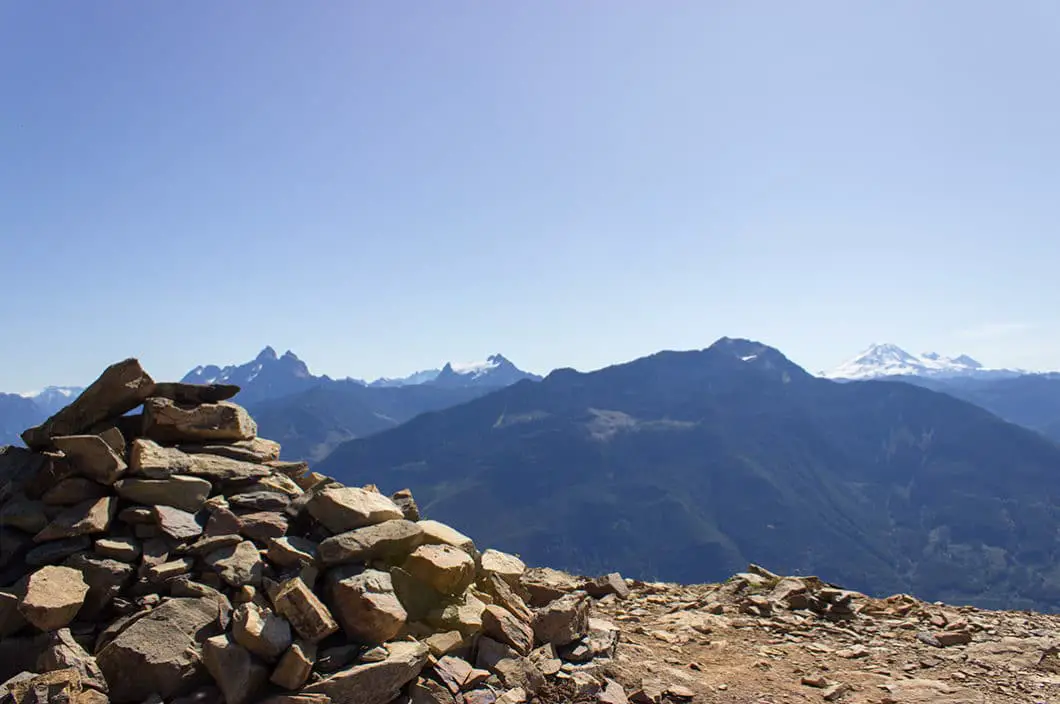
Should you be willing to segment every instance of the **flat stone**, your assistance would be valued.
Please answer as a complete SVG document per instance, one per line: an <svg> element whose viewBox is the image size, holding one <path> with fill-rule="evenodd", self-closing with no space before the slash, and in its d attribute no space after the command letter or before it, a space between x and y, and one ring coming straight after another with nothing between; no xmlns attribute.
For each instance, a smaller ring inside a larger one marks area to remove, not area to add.
<svg viewBox="0 0 1060 704"><path fill-rule="evenodd" d="M97 660L108 682L112 702L133 704L144 701L154 693L166 700L206 682L197 644L220 631L218 602L210 599L176 598L167 600L154 609L137 618L101 649L97 651Z"/></svg>
<svg viewBox="0 0 1060 704"><path fill-rule="evenodd" d="M225 699L226 704L246 704L257 700L267 681L269 673L266 667L255 661L250 652L226 635L220 635L208 639L203 643L202 656L206 668L220 689Z"/></svg>
<svg viewBox="0 0 1060 704"><path fill-rule="evenodd" d="M211 512L205 528L205 535L211 537L221 535L238 535L243 528L243 524L242 520L227 508L214 508Z"/></svg>
<svg viewBox="0 0 1060 704"><path fill-rule="evenodd" d="M82 575L78 570L60 566L46 566L31 575L26 586L26 591L18 607L21 614L30 624L43 631L50 631L65 627L74 619L83 604L89 588Z"/></svg>
<svg viewBox="0 0 1060 704"><path fill-rule="evenodd" d="M37 662L37 670L42 673L71 668L75 669L80 673L81 685L105 692L109 689L102 672L94 658L76 641L68 628L63 628L49 633L47 646L39 656Z"/></svg>
<svg viewBox="0 0 1060 704"><path fill-rule="evenodd" d="M383 661L358 666L339 672L323 680L309 685L303 691L307 693L326 694L334 702L347 702L361 704L386 704L397 697L403 687L417 677L427 661L429 650L420 642L396 642L387 644L387 657Z"/></svg>
<svg viewBox="0 0 1060 704"><path fill-rule="evenodd" d="M423 544L441 544L450 545L464 551L473 557L477 557L477 551L472 539L444 523L433 520L421 520L416 523L423 533Z"/></svg>
<svg viewBox="0 0 1060 704"><path fill-rule="evenodd" d="M455 704L456 700L450 691L443 685L431 679L420 677L416 682L409 686L410 704Z"/></svg>
<svg viewBox="0 0 1060 704"><path fill-rule="evenodd" d="M115 489L119 496L128 501L149 506L168 506L185 511L196 512L202 508L212 489L211 483L203 478L179 475L173 475L163 479L126 478L116 482Z"/></svg>
<svg viewBox="0 0 1060 704"><path fill-rule="evenodd" d="M395 593L390 574L377 570L367 569L363 571L350 570L351 574L344 574L343 570L335 570L329 577L330 596L337 620L350 638L366 644L380 644L396 637L405 625L408 615Z"/></svg>
<svg viewBox="0 0 1060 704"><path fill-rule="evenodd" d="M151 567L148 571L147 576L149 581L157 583L163 583L176 577L189 573L193 568L195 564L194 560L190 558L181 558Z"/></svg>
<svg viewBox="0 0 1060 704"><path fill-rule="evenodd" d="M612 680L606 680L605 686L602 692L598 696L598 700L599 704L628 704L629 701L623 687L618 683Z"/></svg>
<svg viewBox="0 0 1060 704"><path fill-rule="evenodd" d="M439 629L450 630L456 630L467 636L471 636L483 629L482 619L486 604L473 595L469 589L460 599L446 605L439 610L431 612L426 618L427 622Z"/></svg>
<svg viewBox="0 0 1060 704"><path fill-rule="evenodd" d="M421 518L418 506L412 495L411 490L406 488L395 492L390 498L401 510L405 519L412 521L417 521Z"/></svg>
<svg viewBox="0 0 1060 704"><path fill-rule="evenodd" d="M537 609L534 614L533 629L537 643L550 643L557 646L567 645L586 636L588 632L589 599L585 593L574 593L562 597L543 607Z"/></svg>
<svg viewBox="0 0 1060 704"><path fill-rule="evenodd" d="M494 639L513 648L521 655L525 656L529 654L534 644L534 631L530 626L502 607L490 604L486 606L482 616L483 630L485 634Z"/></svg>
<svg viewBox="0 0 1060 704"><path fill-rule="evenodd" d="M149 439L139 438L133 441L129 451L129 470L131 474L154 479L164 479L174 474L194 476L217 482L250 480L270 475L271 470L263 465L210 454L189 454L175 448L164 447Z"/></svg>
<svg viewBox="0 0 1060 704"><path fill-rule="evenodd" d="M302 639L311 643L316 643L339 630L339 626L328 609L313 593L300 578L296 577L284 583L272 599L277 612L287 620Z"/></svg>
<svg viewBox="0 0 1060 704"><path fill-rule="evenodd" d="M257 425L243 407L227 401L189 406L179 405L168 399L154 397L144 401L144 435L153 440L166 443L231 441L248 440L254 438L257 432Z"/></svg>
<svg viewBox="0 0 1060 704"><path fill-rule="evenodd" d="M590 617L588 621L588 628L589 632L587 638L591 657L614 658L618 646L620 630L616 625L607 620Z"/></svg>
<svg viewBox="0 0 1060 704"><path fill-rule="evenodd" d="M284 536L288 528L288 522L282 514L269 511L244 514L239 517L242 525L241 533L248 538L267 544L269 540Z"/></svg>
<svg viewBox="0 0 1060 704"><path fill-rule="evenodd" d="M451 656L443 656L434 664L434 669L440 680L452 694L456 695L464 688L474 668L463 659Z"/></svg>
<svg viewBox="0 0 1060 704"><path fill-rule="evenodd" d="M218 443L206 444L182 444L177 447L180 451L190 454L208 454L246 462L261 463L278 460L280 455L280 443L257 437L253 439L222 444Z"/></svg>
<svg viewBox="0 0 1060 704"><path fill-rule="evenodd" d="M589 595L595 598L602 598L608 595L613 594L622 599L628 598L630 590L623 577L618 572L613 572L596 578L586 583L583 588Z"/></svg>
<svg viewBox="0 0 1060 704"><path fill-rule="evenodd" d="M463 647L467 642L464 636L458 631L454 630L435 633L425 638L423 642L427 645L433 656L438 657L449 654Z"/></svg>
<svg viewBox="0 0 1060 704"><path fill-rule="evenodd" d="M78 614L79 620L94 620L135 578L135 570L131 565L84 552L77 552L66 559L64 566L78 570L90 589Z"/></svg>
<svg viewBox="0 0 1060 704"><path fill-rule="evenodd" d="M529 596L529 604L534 607L544 606L561 597L578 589L578 582L569 574L550 568L530 568L521 578L521 584Z"/></svg>
<svg viewBox="0 0 1060 704"><path fill-rule="evenodd" d="M139 557L141 548L139 541L134 538L100 538L95 541L94 546L94 551L102 557L117 560L124 562L133 562Z"/></svg>
<svg viewBox="0 0 1060 704"><path fill-rule="evenodd" d="M267 662L274 663L292 644L292 634L290 624L283 618L275 614L269 609L253 603L243 603L234 611L232 621L232 634L237 643Z"/></svg>
<svg viewBox="0 0 1060 704"><path fill-rule="evenodd" d="M168 399L178 404L187 405L209 404L229 400L239 393L241 387L230 384L195 384L179 382L160 382L155 385L153 396Z"/></svg>
<svg viewBox="0 0 1060 704"><path fill-rule="evenodd" d="M418 524L402 519L397 519L353 530L330 537L320 543L318 550L319 557L325 565L333 565L391 558L406 555L412 552L422 542L422 532Z"/></svg>
<svg viewBox="0 0 1060 704"><path fill-rule="evenodd" d="M511 587L507 582L497 575L488 575L479 582L479 587L492 597L494 603L504 608L526 623L530 623L533 619L533 614L525 602Z"/></svg>
<svg viewBox="0 0 1060 704"><path fill-rule="evenodd" d="M378 493L355 487L344 487L334 483L317 492L307 504L307 509L313 517L333 533L341 533L391 520L404 518L402 511L393 501Z"/></svg>
<svg viewBox="0 0 1060 704"><path fill-rule="evenodd" d="M391 579L397 596L408 613L409 621L421 621L430 613L440 608L449 598L445 595L438 592L422 581L414 577L400 567L395 566L390 569Z"/></svg>
<svg viewBox="0 0 1060 704"><path fill-rule="evenodd" d="M488 549L481 555L480 568L484 575L495 575L501 578L514 588L518 588L520 579L526 570L525 564L516 556L493 549Z"/></svg>
<svg viewBox="0 0 1060 704"><path fill-rule="evenodd" d="M117 510L117 498L107 497L83 502L61 512L54 520L34 537L34 542L40 543L48 541L107 532Z"/></svg>
<svg viewBox="0 0 1060 704"><path fill-rule="evenodd" d="M110 494L103 485L85 477L66 477L46 492L40 499L45 504L51 506L70 506L86 501L100 499Z"/></svg>
<svg viewBox="0 0 1060 704"><path fill-rule="evenodd" d="M151 507L147 506L130 506L121 510L118 515L118 520L130 525L148 524L153 526L157 520Z"/></svg>
<svg viewBox="0 0 1060 704"><path fill-rule="evenodd" d="M99 435L70 435L51 438L54 446L65 454L77 472L102 484L111 485L126 471L127 465L123 458Z"/></svg>
<svg viewBox="0 0 1060 704"><path fill-rule="evenodd" d="M166 505L155 505L153 509L158 527L163 534L179 541L183 541L195 539L203 533L203 526L196 514L191 513Z"/></svg>
<svg viewBox="0 0 1060 704"><path fill-rule="evenodd" d="M268 545L267 558L272 562L282 567L293 568L314 564L316 560L317 546L316 542L295 536L288 536L270 539Z"/></svg>
<svg viewBox="0 0 1060 704"><path fill-rule="evenodd" d="M114 452L120 458L124 458L127 447L124 435L118 427L114 426L95 434L99 436Z"/></svg>
<svg viewBox="0 0 1060 704"><path fill-rule="evenodd" d="M421 545L410 554L402 566L404 570L417 579L421 580L437 592L448 595L462 594L475 579L475 563L467 553L454 546L434 544L436 545Z"/></svg>
<svg viewBox="0 0 1060 704"><path fill-rule="evenodd" d="M29 499L23 495L18 495L0 507L0 528L12 528L34 534L40 531L48 524L49 520L45 512L46 508L43 502Z"/></svg>
<svg viewBox="0 0 1060 704"><path fill-rule="evenodd" d="M80 396L41 425L27 430L21 435L28 448L38 449L49 446L53 437L81 434L94 425L110 418L120 416L142 404L152 393L155 383L139 364L138 360L130 358L109 366Z"/></svg>
<svg viewBox="0 0 1060 704"><path fill-rule="evenodd" d="M285 689L292 690L300 689L308 681L316 658L317 645L301 641L296 641L285 651L270 678L271 682Z"/></svg>
<svg viewBox="0 0 1060 704"><path fill-rule="evenodd" d="M89 549L92 543L88 536L80 536L72 538L47 542L36 547L25 554L24 561L30 566L40 566L59 563L75 553Z"/></svg>
<svg viewBox="0 0 1060 704"><path fill-rule="evenodd" d="M228 497L229 505L235 509L263 511L283 511L290 503L290 497L284 494L270 491L255 491L251 492L236 494Z"/></svg>
<svg viewBox="0 0 1060 704"><path fill-rule="evenodd" d="M205 559L205 563L215 570L225 582L234 587L239 587L247 584L256 585L260 584L263 572L263 566L258 549L251 541L244 541L234 546L227 547L210 554Z"/></svg>
<svg viewBox="0 0 1060 704"><path fill-rule="evenodd" d="M205 556L227 547L232 547L244 541L240 535L217 535L219 536L204 537L192 544L185 547L184 552L190 555Z"/></svg>

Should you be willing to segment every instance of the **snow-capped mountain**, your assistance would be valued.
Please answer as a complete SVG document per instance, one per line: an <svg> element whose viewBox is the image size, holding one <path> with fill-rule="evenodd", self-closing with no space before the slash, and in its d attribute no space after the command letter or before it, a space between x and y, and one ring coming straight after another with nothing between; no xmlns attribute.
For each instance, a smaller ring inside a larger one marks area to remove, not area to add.
<svg viewBox="0 0 1060 704"><path fill-rule="evenodd" d="M305 390L321 383L331 381L328 376L314 376L303 361L289 350L280 357L271 346L267 346L251 361L243 364L220 367L216 365L197 366L183 377L182 382L202 384L237 384L242 390L237 400L242 403L281 396Z"/></svg>
<svg viewBox="0 0 1060 704"><path fill-rule="evenodd" d="M434 381L440 373L441 369L428 369L412 373L408 376L395 378L381 377L365 385L372 387L395 387L417 385Z"/></svg>
<svg viewBox="0 0 1060 704"><path fill-rule="evenodd" d="M893 344L884 343L872 345L861 353L830 371L820 373L822 377L839 380L861 380L900 376L912 376L938 378L956 378L960 377L993 378L1012 377L1027 373L1021 370L988 368L969 356L947 357L934 352L929 352L917 355L912 354Z"/></svg>
<svg viewBox="0 0 1060 704"><path fill-rule="evenodd" d="M460 363L447 363L431 383L440 386L482 386L501 387L513 384L524 379L541 380L540 376L521 370L501 354L493 354L483 362Z"/></svg>
<svg viewBox="0 0 1060 704"><path fill-rule="evenodd" d="M20 393L22 397L32 400L48 417L68 404L83 391L84 387L66 386L49 386L40 391Z"/></svg>

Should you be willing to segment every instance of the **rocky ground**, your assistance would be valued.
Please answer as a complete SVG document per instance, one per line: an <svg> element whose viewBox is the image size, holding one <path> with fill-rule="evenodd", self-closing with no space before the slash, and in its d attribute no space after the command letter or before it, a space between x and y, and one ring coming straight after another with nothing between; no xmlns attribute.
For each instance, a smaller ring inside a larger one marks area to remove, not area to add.
<svg viewBox="0 0 1060 704"><path fill-rule="evenodd" d="M29 449L0 448L0 704L255 704L498 704L740 702L1060 702L1060 633L1056 617L925 604L905 595L878 600L806 577L781 577L755 565L723 584L686 586L635 582L614 574L583 578L544 568L527 569L517 556L485 548L447 525L424 519L407 490L385 497L375 486L346 487L299 464L278 461L279 446L256 436L256 423L231 399L238 387L155 382L131 359L112 366L72 404L22 436Z"/></svg>

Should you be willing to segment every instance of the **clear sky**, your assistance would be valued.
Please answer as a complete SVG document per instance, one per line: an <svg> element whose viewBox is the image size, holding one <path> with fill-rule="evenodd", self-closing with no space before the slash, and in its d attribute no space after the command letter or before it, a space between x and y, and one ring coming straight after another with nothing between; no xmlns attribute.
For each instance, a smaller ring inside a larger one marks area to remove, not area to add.
<svg viewBox="0 0 1060 704"><path fill-rule="evenodd" d="M135 354L158 378L175 378L197 363L245 361L265 345L294 350L318 373L374 377L502 352L525 369L593 368L663 349L702 348L724 335L750 337L776 346L812 371L832 366L875 341L975 356L987 364L1060 369L1060 2L963 0L708 2L701 0L535 0L531 2L131 2L0 2L0 249L4 257L0 390L20 391L51 383L86 383L111 361Z"/></svg>

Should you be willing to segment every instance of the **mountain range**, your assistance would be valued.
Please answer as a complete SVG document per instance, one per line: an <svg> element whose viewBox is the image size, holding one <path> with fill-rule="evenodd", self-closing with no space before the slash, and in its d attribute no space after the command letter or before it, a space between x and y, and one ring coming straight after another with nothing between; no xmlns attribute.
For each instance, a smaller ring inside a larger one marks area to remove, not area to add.
<svg viewBox="0 0 1060 704"><path fill-rule="evenodd" d="M722 339L705 350L662 353L588 374L561 368L538 383L524 381L448 409L423 414L393 429L341 444L317 468L348 483L376 481L386 491L411 487L424 513L470 534L488 532L497 546L520 554L527 561L590 574L611 568L639 578L695 582L722 578L751 561L799 574L817 574L872 593L912 592L930 600L1052 609L1060 608L1060 549L1054 537L1060 520L1060 445L968 402L912 384L877 381L838 383L810 375L775 349L747 340Z"/></svg>
<svg viewBox="0 0 1060 704"><path fill-rule="evenodd" d="M926 378L1009 378L1026 374L1023 370L988 368L966 354L950 358L934 352L912 354L891 343L876 343L834 369L819 374L825 378L840 380L862 380L901 376L914 376Z"/></svg>

